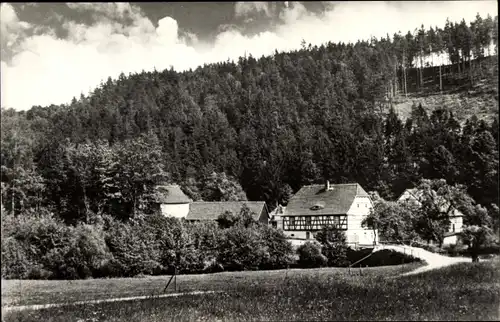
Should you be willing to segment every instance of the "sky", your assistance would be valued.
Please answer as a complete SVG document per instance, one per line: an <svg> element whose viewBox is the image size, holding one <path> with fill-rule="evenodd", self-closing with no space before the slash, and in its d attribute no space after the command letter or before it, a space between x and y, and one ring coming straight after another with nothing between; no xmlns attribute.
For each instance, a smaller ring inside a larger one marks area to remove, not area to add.
<svg viewBox="0 0 500 322"><path fill-rule="evenodd" d="M315 46L328 42L352 42L414 30L422 25L443 27L447 17L452 21L472 21L478 12L483 18L489 13L493 18L498 12L497 1L476 0L472 1L389 1L361 2L349 1L291 2L204 2L120 3L2 3L0 8L1 42L1 106L25 111L35 105L68 104L73 97L79 98L82 93L86 95L109 77L116 79L121 72L125 74L170 68L181 71L208 63L236 59L246 54L256 57L300 48L302 39Z"/></svg>

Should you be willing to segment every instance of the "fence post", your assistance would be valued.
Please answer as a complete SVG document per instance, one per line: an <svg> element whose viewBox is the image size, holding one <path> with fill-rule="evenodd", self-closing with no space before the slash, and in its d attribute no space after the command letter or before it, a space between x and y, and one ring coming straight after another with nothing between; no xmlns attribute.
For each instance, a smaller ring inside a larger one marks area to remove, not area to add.
<svg viewBox="0 0 500 322"><path fill-rule="evenodd" d="M175 265L174 270L174 287L176 293L177 291L177 268Z"/></svg>

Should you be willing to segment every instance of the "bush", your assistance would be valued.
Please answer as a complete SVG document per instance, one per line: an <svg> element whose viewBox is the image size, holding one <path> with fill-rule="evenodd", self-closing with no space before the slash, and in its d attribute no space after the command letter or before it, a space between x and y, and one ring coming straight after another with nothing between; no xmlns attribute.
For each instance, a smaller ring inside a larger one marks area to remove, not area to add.
<svg viewBox="0 0 500 322"><path fill-rule="evenodd" d="M297 248L297 253L299 257L298 262L298 266L306 268L323 267L328 265L328 260L321 252L321 247L319 244L311 242L307 242Z"/></svg>
<svg viewBox="0 0 500 322"><path fill-rule="evenodd" d="M211 263L216 260L218 252L218 248L221 237L221 231L218 227L218 223L211 221L206 222L199 222L186 224L186 228L191 239L192 243L196 249L200 250L200 254L203 258L203 262L207 264Z"/></svg>
<svg viewBox="0 0 500 322"><path fill-rule="evenodd" d="M64 266L60 268L59 272L64 272L65 276L60 276L66 278L79 278L102 277L101 269L111 260L112 255L107 246L105 240L105 234L101 225L93 225L81 224L71 230L71 240L63 257Z"/></svg>
<svg viewBox="0 0 500 322"><path fill-rule="evenodd" d="M266 226L261 226L259 230L261 237L265 244L266 245L269 256L266 260L261 263L261 269L274 269L285 268L293 263L294 251L292 245L286 238L282 230Z"/></svg>
<svg viewBox="0 0 500 322"><path fill-rule="evenodd" d="M217 221L219 228L225 229L233 226L237 223L238 219L232 212L228 211L227 211L222 214L218 216Z"/></svg>
<svg viewBox="0 0 500 322"><path fill-rule="evenodd" d="M59 259L64 252L70 240L70 230L68 226L54 218L54 215L43 209L37 213L33 211L27 211L17 216L9 215L4 216L3 220L2 243L2 267L6 272L6 277L13 278L54 278L57 274L57 267L54 267L54 258Z"/></svg>
<svg viewBox="0 0 500 322"><path fill-rule="evenodd" d="M141 273L149 275L154 274L158 274L163 271L163 267L160 262L162 249L161 248L162 236L155 231L146 221L140 220L135 222L125 223L116 221L111 223L105 237L106 243L113 255L114 260L107 265L103 270L118 273L123 276L133 277Z"/></svg>
<svg viewBox="0 0 500 322"><path fill-rule="evenodd" d="M441 253L443 252L441 248L439 246L435 245L428 244L419 242L416 242L411 245L417 247L418 247L431 252L436 253Z"/></svg>
<svg viewBox="0 0 500 322"><path fill-rule="evenodd" d="M237 225L223 231L221 241L219 245L219 251L217 261L226 270L256 270L264 263L269 261L270 255L267 247L256 229L242 227L242 226Z"/></svg>
<svg viewBox="0 0 500 322"><path fill-rule="evenodd" d="M2 253L1 256L2 278L9 279L22 279L29 278L31 268L33 264L29 259L25 247L18 240L13 237L9 236L10 237L3 237L1 241L1 249Z"/></svg>
<svg viewBox="0 0 500 322"><path fill-rule="evenodd" d="M451 244L449 245L443 246L442 250L444 254L453 257L458 256L465 251L466 251L466 247L464 245L460 244Z"/></svg>
<svg viewBox="0 0 500 322"><path fill-rule="evenodd" d="M386 250L381 250L374 253L369 257L360 262L355 266L367 266L372 267L381 266L398 265L418 261L420 260L408 254L404 254L391 250L384 249ZM350 264L356 263L358 261L369 255L373 251L370 249L364 249L354 250L349 248L347 252L347 257Z"/></svg>
<svg viewBox="0 0 500 322"><path fill-rule="evenodd" d="M348 247L346 241L346 237L344 231L337 229L333 227L325 227L317 233L315 237L316 239L322 246L321 252L328 260L328 266L343 267L348 265L347 255L347 251Z"/></svg>

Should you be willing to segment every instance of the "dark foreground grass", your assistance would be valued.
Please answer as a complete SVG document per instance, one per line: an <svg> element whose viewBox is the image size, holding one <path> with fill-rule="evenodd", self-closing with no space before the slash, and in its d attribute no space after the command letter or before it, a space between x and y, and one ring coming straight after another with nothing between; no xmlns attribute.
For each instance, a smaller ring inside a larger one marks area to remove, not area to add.
<svg viewBox="0 0 500 322"><path fill-rule="evenodd" d="M34 311L12 312L5 315L4 321L170 321L174 320L187 321L228 321L249 320L266 321L301 320L456 320L497 320L500 300L499 261L475 263L464 263L417 275L404 277L391 277L380 270L372 270L372 274L361 276L351 276L347 274L325 270L299 270L289 272L286 279L280 274L271 273L266 275L261 272L242 273L241 283L232 280L238 284L225 294L211 294L162 299L75 306Z"/></svg>

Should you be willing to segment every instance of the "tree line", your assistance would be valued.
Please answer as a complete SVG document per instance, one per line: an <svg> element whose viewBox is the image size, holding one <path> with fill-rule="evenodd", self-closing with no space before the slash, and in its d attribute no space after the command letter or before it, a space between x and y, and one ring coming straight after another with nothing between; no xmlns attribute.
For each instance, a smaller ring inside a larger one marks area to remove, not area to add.
<svg viewBox="0 0 500 322"><path fill-rule="evenodd" d="M88 205L89 198L100 198L109 212L109 204L104 200L115 192L111 186L94 187L103 176L121 173L120 180L109 184L121 187L122 211L131 212L138 207L142 193L148 194L149 184L160 179L195 187L213 172L223 173L241 185L249 200L266 200L272 208L303 185L327 178L334 182L357 181L369 190L378 190L386 198L393 197L420 178L444 178L448 182L465 184L474 198L483 205L498 204L497 171L498 121L488 124L473 117L461 126L451 111L437 108L430 116L420 106L414 106L411 118L403 124L392 109L387 116L377 111L391 87L400 89L404 79L397 70L411 69L420 58L447 50L450 61L472 64L471 57L487 56L491 40L496 44L497 17L482 19L479 15L471 24L447 22L445 28L420 29L417 38L410 31L406 36L344 44L328 44L260 58L240 57L238 61L206 65L183 73L170 70L139 73L108 80L87 96L83 96L67 105L43 107L36 106L24 113L2 108L2 200L7 210L24 208L26 198L38 199L35 204L54 208L59 213L71 213L77 218L90 207L94 211L105 209ZM495 60L484 61L483 70L498 68ZM458 66L451 75L458 74Z"/></svg>
<svg viewBox="0 0 500 322"><path fill-rule="evenodd" d="M470 26L448 22L444 29L434 28L413 34L349 43L329 43L319 46L304 46L299 50L258 58L241 56L237 62L229 61L206 65L182 73L170 70L121 75L115 80L110 78L90 93L63 105L35 106L26 112L1 108L1 163L2 207L20 221L39 213L52 213L57 220L83 232L97 218L109 217L123 223L153 211L150 207L156 197L156 184L178 183L193 200L265 200L270 209L287 202L291 195L303 185L327 180L338 183L357 182L367 190L378 191L384 199L393 200L406 189L417 185L421 178L444 179L450 185L461 184L475 201L491 211L498 202L498 117L490 124L473 116L462 124L450 109L438 108L429 113L420 105L413 105L411 116L403 122L387 100L388 96L416 91L433 92L434 88L418 83L426 80L425 73L434 67L419 68L426 57L444 51L451 62L430 82L444 89L486 77L499 68L495 57L482 57L497 53L497 22L497 17L478 18ZM489 53L491 41L496 49Z"/></svg>

